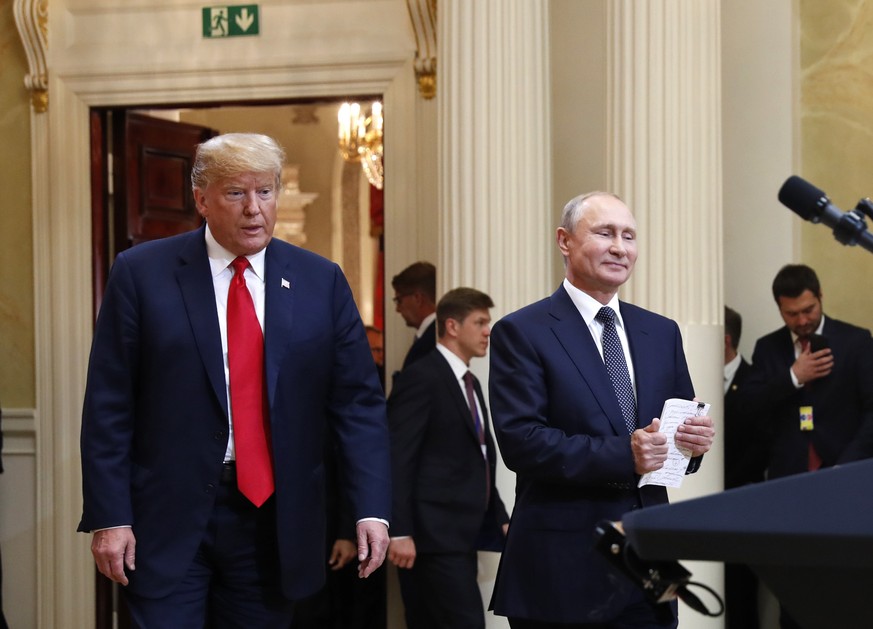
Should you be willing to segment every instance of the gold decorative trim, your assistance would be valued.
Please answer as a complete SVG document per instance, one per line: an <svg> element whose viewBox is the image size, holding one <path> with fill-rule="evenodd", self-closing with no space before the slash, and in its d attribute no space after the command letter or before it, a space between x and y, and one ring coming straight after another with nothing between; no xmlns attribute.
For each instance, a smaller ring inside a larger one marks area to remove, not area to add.
<svg viewBox="0 0 873 629"><path fill-rule="evenodd" d="M416 41L416 55L414 67L419 87L419 91L423 98L428 99L434 98L436 93L436 57L437 45L436 20L437 0L407 0L407 6Z"/></svg>
<svg viewBox="0 0 873 629"><path fill-rule="evenodd" d="M24 79L25 85L31 93L31 103L35 113L45 113L48 108L48 76L46 59L47 47L48 23L47 0L14 0L13 7L15 20L28 61L30 73L26 75Z"/></svg>

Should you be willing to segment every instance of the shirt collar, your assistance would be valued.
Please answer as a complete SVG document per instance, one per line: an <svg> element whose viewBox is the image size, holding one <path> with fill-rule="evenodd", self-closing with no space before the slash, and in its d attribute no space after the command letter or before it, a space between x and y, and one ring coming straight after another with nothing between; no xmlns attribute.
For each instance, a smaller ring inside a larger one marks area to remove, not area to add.
<svg viewBox="0 0 873 629"><path fill-rule="evenodd" d="M426 316L416 331L415 336L416 338L420 338L428 327L436 318L436 314L435 312Z"/></svg>
<svg viewBox="0 0 873 629"><path fill-rule="evenodd" d="M819 325L813 333L821 335L822 334L825 321L825 315L823 314ZM799 336L794 333L794 332L789 330L791 337L793 343L796 344L798 342Z"/></svg>
<svg viewBox="0 0 873 629"><path fill-rule="evenodd" d="M725 392L728 386L732 381L742 361L742 356L738 353L733 359L724 365L724 374Z"/></svg>
<svg viewBox="0 0 873 629"><path fill-rule="evenodd" d="M205 240L207 252L213 277L215 277L225 271L237 256L232 253L218 243L211 231L207 222L205 233ZM265 281L265 248L252 255L245 256L248 260L253 271L262 282Z"/></svg>
<svg viewBox="0 0 873 629"><path fill-rule="evenodd" d="M574 286L566 277L563 281L563 285L571 300L576 307L586 324L590 327L596 316L599 311L604 305L583 291ZM623 328L623 321L620 310L620 304L617 292L606 305L614 311L616 315L616 325Z"/></svg>
<svg viewBox="0 0 873 629"><path fill-rule="evenodd" d="M437 341L436 347L439 352L443 355L449 364L455 376L459 380L463 378L466 372L469 371L469 366L457 355L444 345Z"/></svg>

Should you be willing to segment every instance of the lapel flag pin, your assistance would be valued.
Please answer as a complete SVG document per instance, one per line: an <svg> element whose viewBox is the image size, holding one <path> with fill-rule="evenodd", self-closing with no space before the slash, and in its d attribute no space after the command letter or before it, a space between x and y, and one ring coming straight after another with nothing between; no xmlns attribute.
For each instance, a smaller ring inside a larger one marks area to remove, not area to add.
<svg viewBox="0 0 873 629"><path fill-rule="evenodd" d="M281 287L283 288L290 289L290 283L287 279L283 278L281 280Z"/></svg>

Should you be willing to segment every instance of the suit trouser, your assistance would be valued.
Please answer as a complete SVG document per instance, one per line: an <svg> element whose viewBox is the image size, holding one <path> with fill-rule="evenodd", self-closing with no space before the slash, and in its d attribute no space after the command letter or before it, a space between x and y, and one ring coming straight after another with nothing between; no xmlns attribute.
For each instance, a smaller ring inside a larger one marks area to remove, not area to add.
<svg viewBox="0 0 873 629"><path fill-rule="evenodd" d="M399 585L404 607L404 617L407 629L434 629L434 619L429 615L429 611L425 606L418 593L417 586L412 569L402 568L398 568L397 573Z"/></svg>
<svg viewBox="0 0 873 629"><path fill-rule="evenodd" d="M429 626L441 629L485 629L484 607L477 580L478 560L476 551L465 553L425 553L417 555L412 570L412 574L421 605L428 613L433 622Z"/></svg>
<svg viewBox="0 0 873 629"><path fill-rule="evenodd" d="M359 578L357 573L358 565L356 559L337 571L328 571L326 585L318 594L296 603L292 629L387 629L387 608L386 603L387 589L386 570L383 566L365 579Z"/></svg>
<svg viewBox="0 0 873 629"><path fill-rule="evenodd" d="M293 603L283 597L276 545L276 522L274 497L258 509L239 493L234 478L224 480L218 487L215 504L202 542L186 575L170 595L160 599L152 599L125 592L134 625L142 629L163 629L169 627L176 629L250 629L287 628L292 620Z"/></svg>

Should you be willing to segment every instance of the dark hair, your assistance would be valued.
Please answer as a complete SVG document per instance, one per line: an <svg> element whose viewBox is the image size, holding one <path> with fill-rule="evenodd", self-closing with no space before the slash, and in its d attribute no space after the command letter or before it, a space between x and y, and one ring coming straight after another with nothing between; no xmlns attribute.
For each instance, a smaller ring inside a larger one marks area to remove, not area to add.
<svg viewBox="0 0 873 629"><path fill-rule="evenodd" d="M464 287L460 287L449 291L442 297L436 307L438 337L444 337L446 330L446 320L451 319L461 322L474 310L486 310L494 306L492 299L486 294L476 289Z"/></svg>
<svg viewBox="0 0 873 629"><path fill-rule="evenodd" d="M821 298L821 290L818 278L814 270L806 265L798 264L790 264L782 267L773 280L772 289L774 299L778 305L780 297L796 298L807 290L811 291L817 298Z"/></svg>
<svg viewBox="0 0 873 629"><path fill-rule="evenodd" d="M741 315L730 307L725 306L724 311L724 320L725 334L731 336L731 347L735 350L737 349L740 341L742 326L742 319Z"/></svg>
<svg viewBox="0 0 873 629"><path fill-rule="evenodd" d="M413 263L398 274L394 276L391 282L392 286L397 293L409 294L420 291L428 297L432 302L436 302L436 268L432 263L423 261Z"/></svg>

